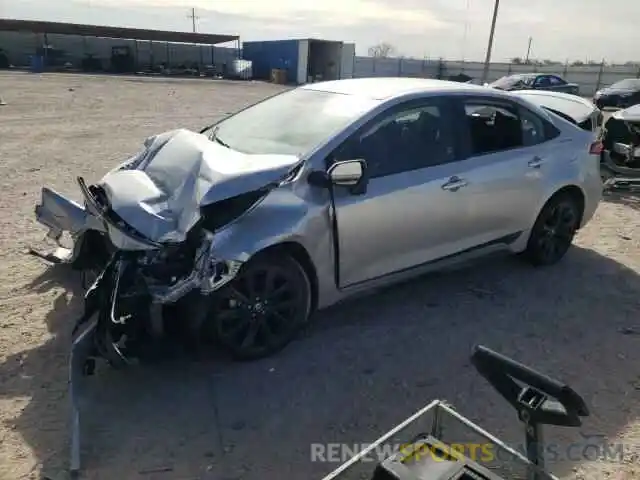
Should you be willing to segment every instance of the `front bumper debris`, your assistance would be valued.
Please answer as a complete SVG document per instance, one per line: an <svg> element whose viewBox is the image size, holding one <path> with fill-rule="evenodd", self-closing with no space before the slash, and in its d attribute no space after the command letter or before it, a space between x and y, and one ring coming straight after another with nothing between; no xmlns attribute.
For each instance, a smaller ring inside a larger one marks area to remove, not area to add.
<svg viewBox="0 0 640 480"><path fill-rule="evenodd" d="M39 223L48 228L47 239L55 242L55 247L47 251L42 251L33 247L29 248L29 253L52 264L72 263L78 255L79 247L74 240L74 246L62 245L62 236L66 231L73 238L86 229L89 222L89 215L83 207L72 200L68 199L51 189L44 187L41 192L41 202L35 206L35 217Z"/></svg>

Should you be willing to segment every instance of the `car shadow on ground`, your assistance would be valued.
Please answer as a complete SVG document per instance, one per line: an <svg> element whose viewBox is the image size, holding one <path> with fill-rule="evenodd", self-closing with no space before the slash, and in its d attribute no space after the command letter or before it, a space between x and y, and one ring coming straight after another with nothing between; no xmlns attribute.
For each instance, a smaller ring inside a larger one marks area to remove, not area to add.
<svg viewBox="0 0 640 480"><path fill-rule="evenodd" d="M124 372L101 368L89 379L90 389L83 417L83 478L224 479L319 479L338 465L341 455L312 459L312 444L343 443L350 445L368 443L435 398L447 400L462 413L505 440L521 445L523 434L512 410L475 372L467 359L473 344L481 343L568 382L585 398L593 413L580 431L586 435L603 434L614 436L638 415L638 379L640 375L640 340L636 310L640 277L629 268L589 250L575 247L560 266L534 270L513 259L488 259L464 269L428 276L329 309L318 315L306 335L277 356L257 362L235 363L220 358L201 362L177 362L157 367L138 367ZM61 295L45 320L53 338L38 348L8 358L0 367L4 379L3 397L31 396L13 426L30 445L49 479L64 478L68 455L67 372L47 368L47 359L68 355L73 312L79 313L79 284L61 271L35 281L31 288L41 291L61 281L75 296ZM562 445L583 440L578 431L555 429L548 431L547 440ZM575 463L559 461L550 465L560 475L568 474Z"/></svg>

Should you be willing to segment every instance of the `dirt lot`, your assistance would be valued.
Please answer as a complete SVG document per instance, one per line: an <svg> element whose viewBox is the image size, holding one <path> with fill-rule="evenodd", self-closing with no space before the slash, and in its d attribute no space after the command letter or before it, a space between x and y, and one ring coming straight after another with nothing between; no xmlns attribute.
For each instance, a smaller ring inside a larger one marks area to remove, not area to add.
<svg viewBox="0 0 640 480"><path fill-rule="evenodd" d="M611 441L625 441L625 458L609 462L594 462L594 450L572 449L571 462L564 456L552 465L560 475L575 478L640 478L638 463L640 379L640 325L637 294L640 290L640 214L629 197L604 202L563 265L534 271L512 259L486 261L465 269L415 281L324 312L307 335L274 359L237 365L220 358L200 363L174 363L117 373L103 368L93 380L84 423L84 478L97 479L317 479L337 465L310 461L310 443L332 442L367 443L430 400L443 397L483 426L508 440L521 443L521 434L513 412L474 372L466 359L472 344L479 341L567 380L586 398L594 413L582 429L582 435L606 434ZM224 114L277 91L276 87L255 83L246 84L191 80L166 80L56 75L0 74L0 94L9 104L0 108L0 279L0 479L65 478L68 447L67 357L72 319L81 305L76 281L68 271L47 268L24 253L27 246L42 239L43 230L32 221L32 209L43 183L77 197L74 176L81 173L91 181L137 150L146 136L179 126L196 129ZM549 441L586 443L576 431L551 430ZM628 477L608 477L618 471L628 473ZM589 460L575 461L581 451Z"/></svg>

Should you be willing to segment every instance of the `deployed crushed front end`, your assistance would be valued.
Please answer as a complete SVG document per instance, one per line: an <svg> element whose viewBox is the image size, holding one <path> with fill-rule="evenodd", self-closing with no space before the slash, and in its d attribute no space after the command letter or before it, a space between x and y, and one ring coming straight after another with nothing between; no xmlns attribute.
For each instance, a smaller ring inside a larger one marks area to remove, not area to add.
<svg viewBox="0 0 640 480"><path fill-rule="evenodd" d="M613 189L640 188L640 104L614 113L604 125L601 134L603 148L601 168L606 187Z"/></svg>
<svg viewBox="0 0 640 480"><path fill-rule="evenodd" d="M81 270L94 272L95 279L85 294L84 312L75 324L70 365L71 394L73 405L72 470L79 469L79 417L78 408L79 376L92 372L96 358L102 358L115 367L123 367L158 353L156 347L177 336L196 343L205 318L213 314L210 296L233 280L244 262L233 258L220 258L216 253L215 240L217 232L240 218L263 201L270 192L288 178L301 161L295 156L273 155L246 155L216 144L204 135L184 130L178 130L154 137L146 142L142 152L109 173L98 183L89 186L81 176L77 180L83 204L68 199L48 188L43 188L40 202L35 208L36 220L49 230L48 237L58 242L57 249L50 253L31 252L53 263L68 263ZM70 237L71 245L63 245L64 234Z"/></svg>

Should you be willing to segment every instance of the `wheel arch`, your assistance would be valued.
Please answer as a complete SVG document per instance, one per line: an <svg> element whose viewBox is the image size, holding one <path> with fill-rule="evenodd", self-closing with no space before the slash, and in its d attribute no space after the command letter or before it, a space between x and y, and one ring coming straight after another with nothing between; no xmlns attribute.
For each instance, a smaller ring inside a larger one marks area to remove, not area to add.
<svg viewBox="0 0 640 480"><path fill-rule="evenodd" d="M290 240L270 245L252 255L252 258L258 255L287 255L294 259L302 268L306 275L311 287L311 313L317 309L319 296L319 283L316 269L310 255L305 247L298 242Z"/></svg>
<svg viewBox="0 0 640 480"><path fill-rule="evenodd" d="M570 184L571 185L566 185L558 189L552 194L551 194L543 204L540 210L551 201L556 198L560 196L565 195L569 196L575 200L579 208L579 225L582 226L583 218L585 207L586 198L584 193L582 189L576 185Z"/></svg>

